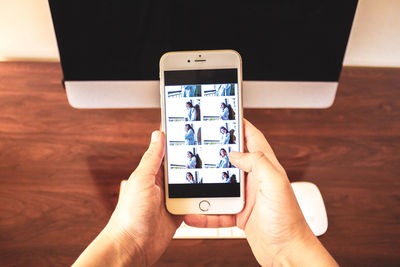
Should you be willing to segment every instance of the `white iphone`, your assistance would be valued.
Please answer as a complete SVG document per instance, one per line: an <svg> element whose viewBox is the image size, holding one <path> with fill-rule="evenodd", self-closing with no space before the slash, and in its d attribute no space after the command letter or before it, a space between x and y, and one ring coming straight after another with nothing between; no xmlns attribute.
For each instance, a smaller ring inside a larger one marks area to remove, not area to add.
<svg viewBox="0 0 400 267"><path fill-rule="evenodd" d="M171 52L163 55L160 60L160 79L162 122L162 127L166 136L165 171L165 193L167 210L173 214L236 214L244 208L244 172L232 165L228 156L231 151L243 151L242 106L242 70L241 56L234 50L216 50L210 51Z"/></svg>

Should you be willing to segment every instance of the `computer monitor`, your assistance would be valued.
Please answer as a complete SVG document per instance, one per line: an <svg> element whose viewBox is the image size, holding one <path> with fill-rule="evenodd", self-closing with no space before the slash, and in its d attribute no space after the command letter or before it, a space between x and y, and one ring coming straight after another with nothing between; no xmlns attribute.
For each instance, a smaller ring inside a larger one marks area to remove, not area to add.
<svg viewBox="0 0 400 267"><path fill-rule="evenodd" d="M244 94L244 106L255 108L327 108L333 103L342 66L343 59L358 0L321 1L317 0L299 1L286 0L276 1L171 1L76 0L63 1L49 0L62 66L66 91L70 104L77 108L150 108L159 107L159 60L162 54L169 51L198 50L233 49L241 54L243 62Z"/></svg>

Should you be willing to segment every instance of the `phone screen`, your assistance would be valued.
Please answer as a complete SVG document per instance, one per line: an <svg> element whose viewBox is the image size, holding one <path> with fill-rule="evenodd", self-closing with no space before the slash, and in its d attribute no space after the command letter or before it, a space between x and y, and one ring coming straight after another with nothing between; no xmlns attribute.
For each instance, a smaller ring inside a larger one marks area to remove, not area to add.
<svg viewBox="0 0 400 267"><path fill-rule="evenodd" d="M240 185L242 179L240 170L231 164L228 157L229 153L233 151L240 151L240 118L238 76L238 69L209 69L205 70L164 71L164 100L167 163L169 198L233 197L240 197Z"/></svg>

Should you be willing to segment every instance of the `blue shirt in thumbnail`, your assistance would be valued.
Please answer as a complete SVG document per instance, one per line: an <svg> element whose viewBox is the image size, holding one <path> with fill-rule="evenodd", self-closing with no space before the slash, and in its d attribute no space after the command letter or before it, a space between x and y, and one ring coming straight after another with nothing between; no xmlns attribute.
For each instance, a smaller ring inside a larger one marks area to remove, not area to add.
<svg viewBox="0 0 400 267"><path fill-rule="evenodd" d="M217 166L217 168L229 168L229 159L227 155L225 155L220 161Z"/></svg>
<svg viewBox="0 0 400 267"><path fill-rule="evenodd" d="M188 109L187 118L188 121L195 121L197 116L197 113L195 108L193 107L192 107Z"/></svg>
<svg viewBox="0 0 400 267"><path fill-rule="evenodd" d="M189 129L185 134L185 145L193 145L195 144L194 139L194 133L193 129Z"/></svg>
<svg viewBox="0 0 400 267"><path fill-rule="evenodd" d="M225 107L222 112L220 116L222 120L229 120L229 111L228 107Z"/></svg>
<svg viewBox="0 0 400 267"><path fill-rule="evenodd" d="M228 96L230 95L230 91L231 87L230 84L222 84L221 86L220 84L216 91L216 95L219 96Z"/></svg>
<svg viewBox="0 0 400 267"><path fill-rule="evenodd" d="M189 160L187 164L187 168L192 169L196 168L197 161L195 156L192 156Z"/></svg>
<svg viewBox="0 0 400 267"><path fill-rule="evenodd" d="M220 144L229 144L230 138L230 134L228 131L227 133L223 133L221 136Z"/></svg>
<svg viewBox="0 0 400 267"><path fill-rule="evenodd" d="M192 85L186 85L188 86L184 86L184 95L182 96L187 97L193 97L195 96L196 86Z"/></svg>

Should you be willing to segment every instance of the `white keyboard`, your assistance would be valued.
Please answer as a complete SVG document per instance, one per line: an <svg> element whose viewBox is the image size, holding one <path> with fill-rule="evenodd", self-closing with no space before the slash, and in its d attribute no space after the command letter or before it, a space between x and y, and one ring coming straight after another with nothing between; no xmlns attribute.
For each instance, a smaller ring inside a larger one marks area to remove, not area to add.
<svg viewBox="0 0 400 267"><path fill-rule="evenodd" d="M239 239L246 238L244 231L237 227L215 228L202 228L192 227L187 225L183 222L176 232L173 238L176 239L233 239Z"/></svg>

